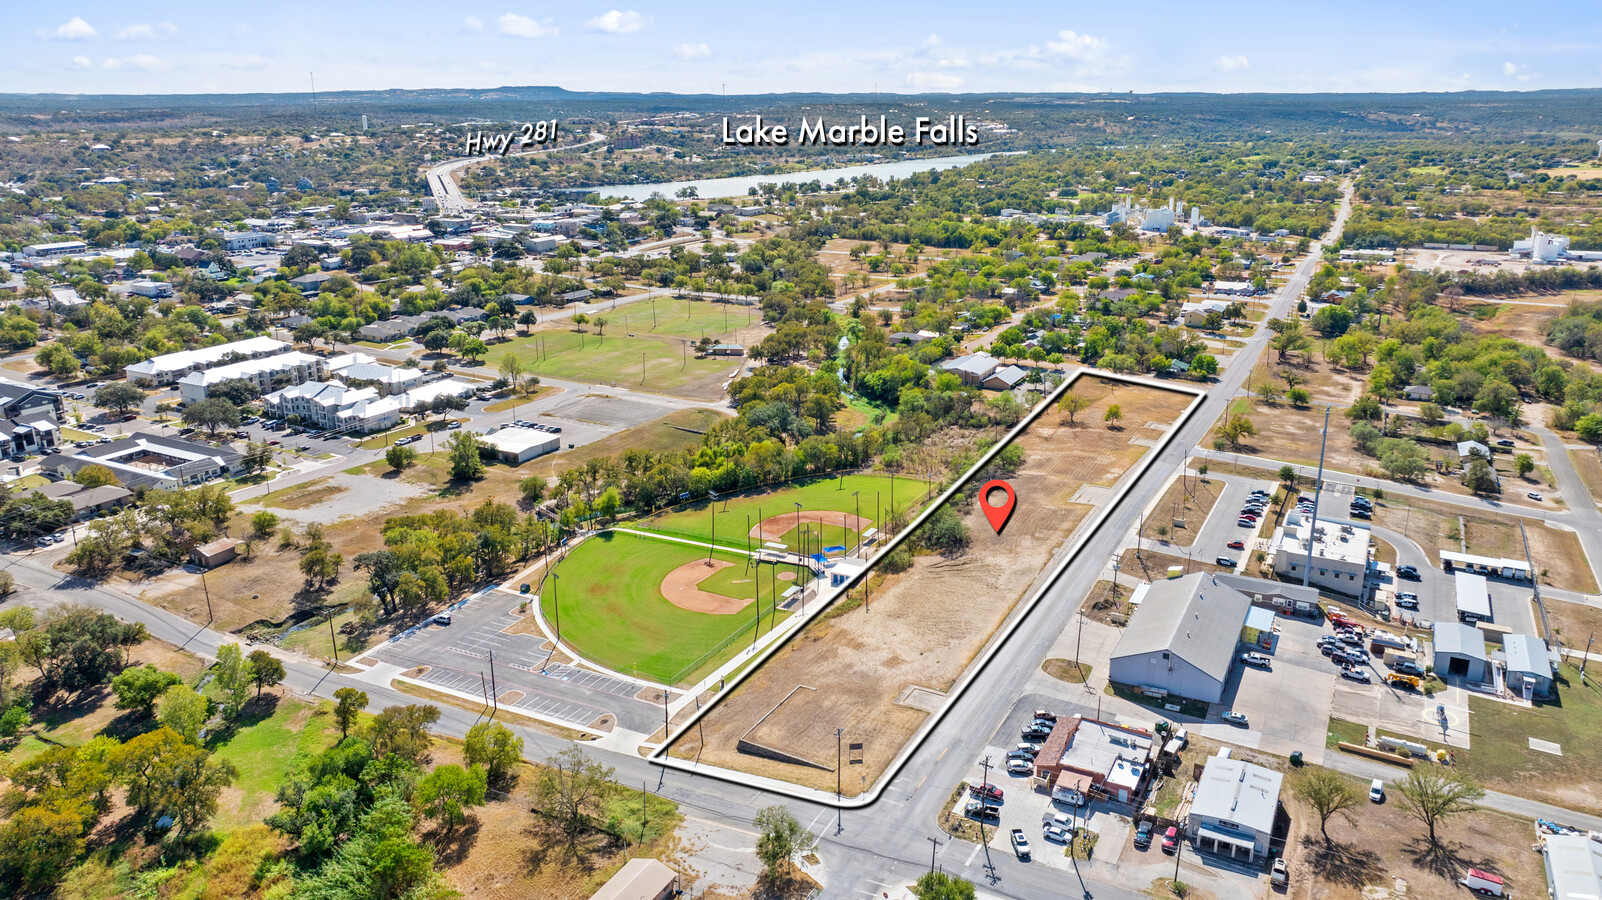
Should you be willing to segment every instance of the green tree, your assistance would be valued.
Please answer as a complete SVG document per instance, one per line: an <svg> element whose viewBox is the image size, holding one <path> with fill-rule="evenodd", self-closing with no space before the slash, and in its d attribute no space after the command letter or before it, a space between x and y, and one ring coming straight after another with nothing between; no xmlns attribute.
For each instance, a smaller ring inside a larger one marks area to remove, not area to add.
<svg viewBox="0 0 1602 900"><path fill-rule="evenodd" d="M776 805L761 809L753 821L758 831L757 853L764 866L765 877L775 881L787 881L791 876L794 857L810 852L816 847L817 839L811 832L807 831L786 807Z"/></svg>
<svg viewBox="0 0 1602 900"><path fill-rule="evenodd" d="M137 408L144 402L146 395L141 389L129 382L121 381L107 384L97 389L94 395L94 405L100 407L112 410L120 415Z"/></svg>
<svg viewBox="0 0 1602 900"><path fill-rule="evenodd" d="M261 540L269 539L277 530L279 525L279 519L277 515L269 511L264 510L253 514L250 520L251 534Z"/></svg>
<svg viewBox="0 0 1602 900"><path fill-rule="evenodd" d="M239 644L229 643L218 647L216 662L212 670L212 680L221 693L224 713L230 718L237 716L249 699L253 678L249 661L245 659Z"/></svg>
<svg viewBox="0 0 1602 900"><path fill-rule="evenodd" d="M1257 430L1250 419L1242 415L1235 415L1228 418L1222 430L1222 435L1227 445L1232 449L1238 450L1244 444L1244 438L1258 434Z"/></svg>
<svg viewBox="0 0 1602 900"><path fill-rule="evenodd" d="M976 894L973 884L965 880L941 871L933 871L922 874L911 891L918 900L974 900Z"/></svg>
<svg viewBox="0 0 1602 900"><path fill-rule="evenodd" d="M168 687L161 695L157 702L157 719L160 724L188 741L198 742L200 731L210 717L210 701L182 683Z"/></svg>
<svg viewBox="0 0 1602 900"><path fill-rule="evenodd" d="M475 765L465 768L452 764L439 765L419 781L416 788L415 799L425 817L439 821L447 836L457 827L465 823L468 809L484 803L487 781L485 769Z"/></svg>
<svg viewBox="0 0 1602 900"><path fill-rule="evenodd" d="M523 748L523 740L502 724L494 722L482 722L471 727L465 736L464 757L469 764L484 769L490 783L500 785L508 780L520 762Z"/></svg>
<svg viewBox="0 0 1602 900"><path fill-rule="evenodd" d="M59 810L38 806L27 806L15 813L5 825L0 827L0 873L27 893L47 893L84 851L84 828L81 816L74 810Z"/></svg>
<svg viewBox="0 0 1602 900"><path fill-rule="evenodd" d="M116 709L135 710L147 716L153 714L156 702L167 689L183 680L176 674L159 670L152 663L143 666L126 668L112 680L112 688L117 696Z"/></svg>
<svg viewBox="0 0 1602 900"><path fill-rule="evenodd" d="M547 487L547 480L544 476L530 475L519 480L518 487L523 500L530 505L536 505L543 501Z"/></svg>
<svg viewBox="0 0 1602 900"><path fill-rule="evenodd" d="M1287 491L1297 483L1297 475L1294 466L1286 464L1280 467L1277 472L1277 478L1280 484L1286 487Z"/></svg>
<svg viewBox="0 0 1602 900"><path fill-rule="evenodd" d="M424 758L431 744L428 728L440 718L440 709L431 705L409 705L387 708L377 714L369 725L367 736L377 757L392 754L401 759L416 764Z"/></svg>
<svg viewBox="0 0 1602 900"><path fill-rule="evenodd" d="M1476 808L1476 803L1485 796L1485 791L1469 777L1456 771L1416 768L1394 787L1404 810L1426 826L1431 847L1438 844L1437 825L1448 819L1471 811Z"/></svg>
<svg viewBox="0 0 1602 900"><path fill-rule="evenodd" d="M336 690L334 694L336 703L333 715L340 726L342 739L348 736L352 725L354 725L361 711L369 705L368 694L355 688L343 687Z"/></svg>
<svg viewBox="0 0 1602 900"><path fill-rule="evenodd" d="M191 427L204 428L212 438L223 428L236 429L241 421L238 407L224 399L218 398L209 398L189 404L183 411L182 421Z"/></svg>
<svg viewBox="0 0 1602 900"><path fill-rule="evenodd" d="M569 747L547 759L536 786L536 808L556 823L572 847L576 847L578 839L591 827L592 817L598 813L602 803L615 790L614 771L593 760L577 747Z"/></svg>
<svg viewBox="0 0 1602 900"><path fill-rule="evenodd" d="M1111 428L1118 424L1123 419L1123 413L1119 404L1111 404L1104 413L1103 421Z"/></svg>
<svg viewBox="0 0 1602 900"><path fill-rule="evenodd" d="M1470 460L1465 470L1463 482L1470 490L1477 494L1491 494L1500 492L1500 485L1494 470L1488 461L1475 455Z"/></svg>
<svg viewBox="0 0 1602 900"><path fill-rule="evenodd" d="M1360 803L1360 795L1345 777L1330 770L1319 767L1312 767L1307 769L1292 782L1292 792L1314 810L1320 820L1320 829L1327 845L1330 841L1326 825L1332 816L1339 814L1349 822L1352 818L1350 810Z"/></svg>
<svg viewBox="0 0 1602 900"><path fill-rule="evenodd" d="M1518 475L1522 477L1526 477L1535 470L1535 465L1532 455L1525 453L1516 455L1514 460L1515 468Z"/></svg>
<svg viewBox="0 0 1602 900"><path fill-rule="evenodd" d="M414 465L417 458L417 452L409 445L391 445L386 451L385 456L386 463L395 471L402 471Z"/></svg>
<svg viewBox="0 0 1602 900"><path fill-rule="evenodd" d="M252 652L247 659L252 681L256 688L256 696L259 697L263 688L275 686L283 680L287 673L281 661L265 650L258 649Z"/></svg>
<svg viewBox="0 0 1602 900"><path fill-rule="evenodd" d="M112 470L104 465L96 464L90 464L77 471L72 478L73 482L87 488L120 485L120 481Z"/></svg>
<svg viewBox="0 0 1602 900"><path fill-rule="evenodd" d="M514 391L518 388L520 379L526 371L526 367L522 360L513 352L507 352L499 359L498 370L500 375L507 381Z"/></svg>
<svg viewBox="0 0 1602 900"><path fill-rule="evenodd" d="M593 507L594 512L604 520L609 522L615 519L622 505L621 496L618 489L615 485L607 488L596 501Z"/></svg>
<svg viewBox="0 0 1602 900"><path fill-rule="evenodd" d="M1067 393L1061 399L1058 404L1059 409L1067 416L1067 420L1064 424L1074 425L1077 414L1092 404L1088 398L1072 393Z"/></svg>
<svg viewBox="0 0 1602 900"><path fill-rule="evenodd" d="M1290 403L1299 408L1304 408L1309 405L1311 398L1310 392L1305 388L1298 386L1287 390L1285 396Z"/></svg>
<svg viewBox="0 0 1602 900"><path fill-rule="evenodd" d="M476 434L468 431L458 431L448 440L448 455L451 477L456 480L477 480L484 476L485 466L480 453L481 444Z"/></svg>
<svg viewBox="0 0 1602 900"><path fill-rule="evenodd" d="M1383 409L1379 398L1370 392L1362 396L1350 407L1343 414L1354 421L1372 421L1380 419L1383 414Z"/></svg>
<svg viewBox="0 0 1602 900"><path fill-rule="evenodd" d="M47 369L52 376L65 379L77 375L81 370L81 365L70 347L60 343L50 343L39 349L35 357L36 362Z"/></svg>

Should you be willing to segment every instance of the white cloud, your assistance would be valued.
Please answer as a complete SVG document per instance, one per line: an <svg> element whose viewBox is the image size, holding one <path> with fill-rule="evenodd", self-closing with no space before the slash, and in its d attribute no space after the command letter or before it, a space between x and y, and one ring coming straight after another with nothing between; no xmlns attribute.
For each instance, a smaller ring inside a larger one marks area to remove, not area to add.
<svg viewBox="0 0 1602 900"><path fill-rule="evenodd" d="M1505 62L1503 65L1503 75L1521 81L1528 81L1535 77L1535 74L1530 72L1526 65L1518 64L1511 62Z"/></svg>
<svg viewBox="0 0 1602 900"><path fill-rule="evenodd" d="M638 32L647 28L651 23L650 18L635 11L624 11L612 10L585 23L585 29L617 34Z"/></svg>
<svg viewBox="0 0 1602 900"><path fill-rule="evenodd" d="M1250 69L1250 63L1247 57L1243 55L1237 56L1221 56L1214 60L1213 67L1221 72L1231 73Z"/></svg>
<svg viewBox="0 0 1602 900"><path fill-rule="evenodd" d="M673 51L674 55L682 60L690 60L707 57L711 55L710 47L705 43L692 44L684 43L676 46Z"/></svg>
<svg viewBox="0 0 1602 900"><path fill-rule="evenodd" d="M148 24L144 23L117 27L115 36L118 41L135 41L154 40L176 34L178 29L171 21L157 24Z"/></svg>
<svg viewBox="0 0 1602 900"><path fill-rule="evenodd" d="M1108 48L1107 42L1103 39L1081 34L1071 30L1064 30L1058 33L1058 40L1047 42L1046 46L1051 52L1078 61L1087 62L1104 56Z"/></svg>
<svg viewBox="0 0 1602 900"><path fill-rule="evenodd" d="M464 25L467 30L474 31L482 31L484 27L482 20L476 17L469 17L465 18Z"/></svg>
<svg viewBox="0 0 1602 900"><path fill-rule="evenodd" d="M923 49L933 49L939 47L942 43L941 38L936 34L932 34L919 45Z"/></svg>
<svg viewBox="0 0 1602 900"><path fill-rule="evenodd" d="M238 38L246 37L252 34L254 30L250 24L241 22L234 25L231 30L231 36Z"/></svg>
<svg viewBox="0 0 1602 900"><path fill-rule="evenodd" d="M72 65L76 68L84 69L92 67L92 62L88 57L79 55L72 58Z"/></svg>
<svg viewBox="0 0 1602 900"><path fill-rule="evenodd" d="M36 33L39 37L52 40L71 41L87 41L98 36L97 30L80 17L75 17L53 30L45 29L39 29Z"/></svg>
<svg viewBox="0 0 1602 900"><path fill-rule="evenodd" d="M952 89L959 87L963 82L962 77L937 73L923 72L914 72L908 74L906 81L909 85L919 88Z"/></svg>
<svg viewBox="0 0 1602 900"><path fill-rule="evenodd" d="M137 69L151 72L168 70L172 67L170 63L148 54L138 54L121 59L108 58L103 63L103 68L114 69Z"/></svg>
<svg viewBox="0 0 1602 900"><path fill-rule="evenodd" d="M497 29L503 34L531 39L559 34L559 30L550 19L540 21L514 13L507 13L496 20Z"/></svg>
<svg viewBox="0 0 1602 900"><path fill-rule="evenodd" d="M220 64L226 68L238 70L259 71L268 67L268 61L263 57L256 54L240 54L223 57Z"/></svg>

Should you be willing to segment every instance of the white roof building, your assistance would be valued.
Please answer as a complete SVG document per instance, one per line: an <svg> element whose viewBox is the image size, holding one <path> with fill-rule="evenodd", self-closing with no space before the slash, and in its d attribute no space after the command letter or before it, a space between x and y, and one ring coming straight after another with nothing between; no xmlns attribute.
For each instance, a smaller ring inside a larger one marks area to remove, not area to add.
<svg viewBox="0 0 1602 900"><path fill-rule="evenodd" d="M1320 516L1315 529L1310 517L1294 512L1286 517L1285 524L1276 530L1273 540L1275 572L1293 582L1301 582L1304 567L1308 565L1308 549L1311 542L1312 553L1310 584L1352 596L1362 596L1366 582L1372 538L1370 529L1348 521Z"/></svg>
<svg viewBox="0 0 1602 900"><path fill-rule="evenodd" d="M244 359L255 359L277 354L290 349L290 344L267 337L255 337L249 339L158 356L125 367L125 375L130 379L148 379L159 385L170 384L188 374L226 363Z"/></svg>
<svg viewBox="0 0 1602 900"><path fill-rule="evenodd" d="M1543 856L1551 900L1595 900L1602 895L1602 844L1583 834L1547 835L1544 840Z"/></svg>
<svg viewBox="0 0 1602 900"><path fill-rule="evenodd" d="M517 426L512 426L480 436L480 442L492 449L497 456L506 462L517 465L559 449L561 440L559 436L545 432Z"/></svg>
<svg viewBox="0 0 1602 900"><path fill-rule="evenodd" d="M194 371L178 380L181 401L187 403L205 399L210 387L224 381L239 379L253 382L262 394L271 390L275 379L282 375L292 384L299 384L326 376L325 360L321 357L297 351L290 351L272 356L246 360L200 371Z"/></svg>
<svg viewBox="0 0 1602 900"><path fill-rule="evenodd" d="M1187 826L1195 835L1199 846L1206 851L1253 859L1268 852L1278 808L1278 799L1284 777L1279 772L1241 760L1216 755L1207 760L1188 815Z"/></svg>

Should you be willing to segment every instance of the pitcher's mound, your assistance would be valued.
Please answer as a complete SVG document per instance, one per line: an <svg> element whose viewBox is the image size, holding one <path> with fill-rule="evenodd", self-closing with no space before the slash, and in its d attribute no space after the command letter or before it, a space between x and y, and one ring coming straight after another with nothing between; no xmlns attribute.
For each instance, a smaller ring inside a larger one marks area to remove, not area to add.
<svg viewBox="0 0 1602 900"><path fill-rule="evenodd" d="M706 559L698 559L680 566L666 575L661 583L660 590L663 596L674 605L691 611L714 614L732 614L738 612L752 601L746 599L738 599L698 589L698 584L709 576L735 563L724 560L713 560L709 566Z"/></svg>

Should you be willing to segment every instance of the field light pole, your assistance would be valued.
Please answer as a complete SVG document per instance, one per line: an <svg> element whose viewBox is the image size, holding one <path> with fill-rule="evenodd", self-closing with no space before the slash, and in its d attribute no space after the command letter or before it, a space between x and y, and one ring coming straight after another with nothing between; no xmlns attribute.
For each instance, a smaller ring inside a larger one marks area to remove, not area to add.
<svg viewBox="0 0 1602 900"><path fill-rule="evenodd" d="M559 646L560 640L560 630L559 609L558 586L560 575L554 573L550 576L552 581L552 591L553 607L556 635L556 641Z"/></svg>
<svg viewBox="0 0 1602 900"><path fill-rule="evenodd" d="M794 504L796 510L797 526L797 539L800 546L799 548L797 574L798 583L801 576L799 562L805 557L805 543L800 516L802 504L796 501Z"/></svg>
<svg viewBox="0 0 1602 900"><path fill-rule="evenodd" d="M861 535L862 531L861 527L860 504L860 491L855 491L852 496L855 498L856 518L856 524L858 531L858 540L856 556L860 558L861 550Z"/></svg>
<svg viewBox="0 0 1602 900"><path fill-rule="evenodd" d="M843 833L843 809L840 804L842 790L841 785L842 759L841 744L843 728L836 727L837 745L837 764L836 768L837 780L837 807L837 835Z"/></svg>

